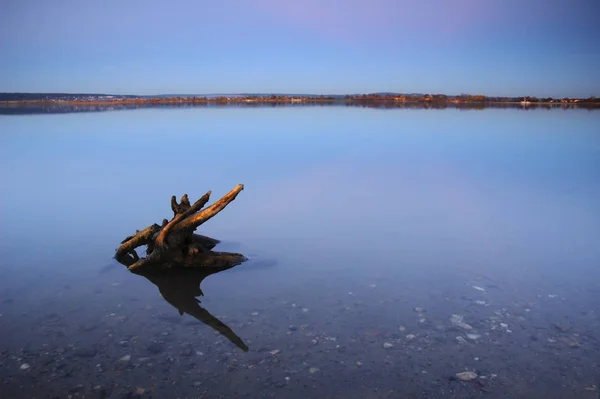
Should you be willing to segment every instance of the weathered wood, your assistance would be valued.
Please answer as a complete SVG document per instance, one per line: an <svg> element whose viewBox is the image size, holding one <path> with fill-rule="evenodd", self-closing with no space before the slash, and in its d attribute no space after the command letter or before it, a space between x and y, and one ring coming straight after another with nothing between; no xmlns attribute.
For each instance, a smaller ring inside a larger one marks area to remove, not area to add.
<svg viewBox="0 0 600 399"><path fill-rule="evenodd" d="M220 242L215 239L194 233L195 228L215 216L234 200L243 189L243 185L239 184L232 190L209 207L202 209L210 199L211 191L209 191L191 206L187 194L183 195L178 204L174 195L171 199L171 207L175 216L169 221L164 218L161 225L154 224L124 240L116 251L115 258L132 271L154 268L215 268L231 267L239 264L246 260L245 256L235 253L215 252L211 250ZM140 259L135 249L146 244L146 257Z"/></svg>
<svg viewBox="0 0 600 399"><path fill-rule="evenodd" d="M192 228L196 228L210 219L226 207L229 203L233 201L244 188L242 184L238 184L236 187L212 205L198 213L178 223L175 229L178 230L182 230Z"/></svg>
<svg viewBox="0 0 600 399"><path fill-rule="evenodd" d="M209 250L213 249L216 245L220 243L220 241L216 239L202 235L196 234L192 234L192 240L196 243L200 244L201 245L208 250Z"/></svg>
<svg viewBox="0 0 600 399"><path fill-rule="evenodd" d="M178 207L177 211L183 211L181 212L176 212L174 218L164 226L158 235L155 241L155 245L161 247L165 245L165 239L172 228L178 223L187 217L191 215L196 212L200 211L204 205L208 202L212 191L209 191L191 206L184 210L182 206ZM184 197L189 205L189 200L187 200L187 195L184 195L181 200L182 205L184 202Z"/></svg>
<svg viewBox="0 0 600 399"><path fill-rule="evenodd" d="M125 239L117 250L116 253L116 257L120 257L129 252L140 246L148 244L152 239L154 234L158 232L161 228L156 223L146 228L141 231L136 232L136 234Z"/></svg>

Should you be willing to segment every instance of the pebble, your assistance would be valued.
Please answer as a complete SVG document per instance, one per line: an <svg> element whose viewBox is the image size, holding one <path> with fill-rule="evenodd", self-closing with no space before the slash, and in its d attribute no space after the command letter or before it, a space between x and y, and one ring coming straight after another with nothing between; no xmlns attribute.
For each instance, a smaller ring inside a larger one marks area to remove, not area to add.
<svg viewBox="0 0 600 399"><path fill-rule="evenodd" d="M359 361L356 361L356 365L359 367L363 365L363 363Z"/></svg>
<svg viewBox="0 0 600 399"><path fill-rule="evenodd" d="M26 363L25 363L21 365L20 368L22 370L26 370L30 368L30 365Z"/></svg>
<svg viewBox="0 0 600 399"><path fill-rule="evenodd" d="M577 340L573 338L566 337L561 339L561 342L568 346L572 348L576 348L580 346L580 344Z"/></svg>
<svg viewBox="0 0 600 399"><path fill-rule="evenodd" d="M302 310L303 312L307 312L310 310L307 308L303 308Z"/></svg>
<svg viewBox="0 0 600 399"><path fill-rule="evenodd" d="M125 355L123 356L118 360L121 362L129 362L131 358L131 355L127 354L129 355Z"/></svg>
<svg viewBox="0 0 600 399"><path fill-rule="evenodd" d="M467 341L461 336L457 336L456 339L459 344L467 344Z"/></svg>
<svg viewBox="0 0 600 399"><path fill-rule="evenodd" d="M486 301L480 300L476 300L475 303L479 305L485 305L487 304Z"/></svg>
<svg viewBox="0 0 600 399"><path fill-rule="evenodd" d="M468 339L472 340L476 340L480 338L481 336L482 335L478 334L471 333L466 335Z"/></svg>
<svg viewBox="0 0 600 399"><path fill-rule="evenodd" d="M403 326L400 326L399 329L399 331L404 331L407 329Z"/></svg>
<svg viewBox="0 0 600 399"><path fill-rule="evenodd" d="M387 348L385 349L391 348L395 345L392 344L387 342L383 344L383 348Z"/></svg>
<svg viewBox="0 0 600 399"><path fill-rule="evenodd" d="M276 350L274 350L270 351L271 356L272 355L276 355L280 353L282 351L278 349Z"/></svg>
<svg viewBox="0 0 600 399"><path fill-rule="evenodd" d="M418 313L420 313L424 312L424 309L421 307L415 307L413 310Z"/></svg>
<svg viewBox="0 0 600 399"><path fill-rule="evenodd" d="M470 381L475 379L479 376L477 374L471 371L469 371L465 372L457 373L456 376L459 380L464 381Z"/></svg>
<svg viewBox="0 0 600 399"><path fill-rule="evenodd" d="M472 326L468 324L463 322L463 316L457 315L458 314L453 314L450 319L451 323L456 326L457 326L466 330L471 330Z"/></svg>
<svg viewBox="0 0 600 399"><path fill-rule="evenodd" d="M312 374L313 374L319 371L319 368L313 367L312 366L309 370L309 373Z"/></svg>
<svg viewBox="0 0 600 399"><path fill-rule="evenodd" d="M459 327L460 327L466 330L471 330L472 328L472 326L466 323L459 323L455 324Z"/></svg>
<svg viewBox="0 0 600 399"><path fill-rule="evenodd" d="M414 340L416 337L416 335L412 334L408 334L406 337L406 339L410 341L410 340Z"/></svg>
<svg viewBox="0 0 600 399"><path fill-rule="evenodd" d="M259 314L259 312L253 312L252 311L251 316L258 316Z"/></svg>
<svg viewBox="0 0 600 399"><path fill-rule="evenodd" d="M477 286L473 286L473 288L479 291L485 292L485 289L481 287Z"/></svg>
<svg viewBox="0 0 600 399"><path fill-rule="evenodd" d="M500 323L500 326L503 328L508 328L508 325L505 323Z"/></svg>

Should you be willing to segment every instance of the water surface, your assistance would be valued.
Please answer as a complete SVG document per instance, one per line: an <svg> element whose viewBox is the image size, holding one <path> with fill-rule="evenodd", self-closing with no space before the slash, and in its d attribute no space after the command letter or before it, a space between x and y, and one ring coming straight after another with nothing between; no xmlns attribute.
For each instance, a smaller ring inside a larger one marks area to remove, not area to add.
<svg viewBox="0 0 600 399"><path fill-rule="evenodd" d="M199 108L157 108L108 112L0 116L1 227L0 232L0 389L5 397L141 397L438 398L597 398L600 370L600 112L581 110L548 110L488 109L481 111L315 107ZM239 183L246 188L226 210L201 227L201 233L223 240L218 249L244 252L251 260L238 267L203 278L200 308L192 308L193 289L182 282L181 297L171 284L131 274L111 258L123 237L171 215L169 196L187 193L193 201L211 189L215 200ZM468 382L456 381L455 374L472 370L480 377ZM221 335L221 322L230 330ZM181 317L176 304L186 309Z"/></svg>

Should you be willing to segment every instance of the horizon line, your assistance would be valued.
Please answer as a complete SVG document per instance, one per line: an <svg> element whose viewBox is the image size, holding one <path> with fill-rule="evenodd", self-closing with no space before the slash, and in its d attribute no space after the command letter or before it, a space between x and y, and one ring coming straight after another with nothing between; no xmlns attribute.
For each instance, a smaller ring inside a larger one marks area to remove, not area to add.
<svg viewBox="0 0 600 399"><path fill-rule="evenodd" d="M259 95L316 96L348 96L371 95L383 94L400 95L442 95L450 97L469 95L489 97L511 98L520 97L539 97L534 95L490 95L479 93L474 93L464 92L457 94L447 94L439 92L412 92L386 91L343 93L311 93L277 92L232 92L210 93L166 93L144 94L122 94L95 92L40 92L12 91L10 92L0 91L0 95L16 94L39 95L82 95L115 96L146 97L171 96L219 96L234 95L238 96ZM596 98L596 95L590 95L586 97L572 96L542 96L538 98Z"/></svg>

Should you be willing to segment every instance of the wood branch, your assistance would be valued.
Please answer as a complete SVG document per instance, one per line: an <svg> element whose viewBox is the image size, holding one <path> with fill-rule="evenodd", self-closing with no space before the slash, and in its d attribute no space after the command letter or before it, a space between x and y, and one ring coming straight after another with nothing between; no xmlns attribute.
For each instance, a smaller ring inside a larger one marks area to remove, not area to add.
<svg viewBox="0 0 600 399"><path fill-rule="evenodd" d="M220 241L216 239L202 235L196 234L192 234L192 240L197 243L201 245L205 248L209 250L213 249L216 245L220 243Z"/></svg>
<svg viewBox="0 0 600 399"><path fill-rule="evenodd" d="M200 211L205 204L210 200L211 191L209 191L204 195L191 206L184 211L180 213L176 213L173 219L164 226L157 237L155 241L155 245L159 247L164 247L165 239L173 227L182 220L196 212ZM187 198L187 195L184 195L181 201L183 205L184 197ZM188 202L189 205L189 199Z"/></svg>
<svg viewBox="0 0 600 399"><path fill-rule="evenodd" d="M179 209L179 205L176 200L176 196L174 194L171 198L171 207L174 214L174 218L177 214Z"/></svg>
<svg viewBox="0 0 600 399"><path fill-rule="evenodd" d="M184 212L190 208L190 204L189 199L187 194L184 194L181 198L180 202L181 203L177 204L175 196L172 196L171 201L171 207L174 213L174 217L178 214Z"/></svg>
<svg viewBox="0 0 600 399"><path fill-rule="evenodd" d="M248 259L244 255L236 253L220 252L209 252L207 253L201 253L186 254L184 255L192 255L188 260L187 257L183 257L173 260L169 266L170 267L177 266L177 268L196 268L200 269L209 268L215 268L217 269L235 267ZM161 263L161 258L157 250L152 254L145 258L141 259L127 267L131 271L138 271L147 268L153 264Z"/></svg>
<svg viewBox="0 0 600 399"><path fill-rule="evenodd" d="M130 252L136 248L140 246L148 244L152 239L154 235L160 230L160 226L154 224L138 232L134 235L129 237L120 245L116 252L115 258L118 258Z"/></svg>
<svg viewBox="0 0 600 399"><path fill-rule="evenodd" d="M176 225L175 230L179 231L187 229L194 229L209 220L222 210L237 197L238 193L242 191L244 187L242 184L238 184L236 187L212 205L193 216L189 217Z"/></svg>
<svg viewBox="0 0 600 399"><path fill-rule="evenodd" d="M149 257L145 258L142 258L135 262L127 266L130 271L134 271L139 270L150 264Z"/></svg>
<svg viewBox="0 0 600 399"><path fill-rule="evenodd" d="M199 253L194 257L192 262L184 265L187 268L229 268L240 264L247 260L247 259L244 255L236 253L220 252L209 252L207 253Z"/></svg>

